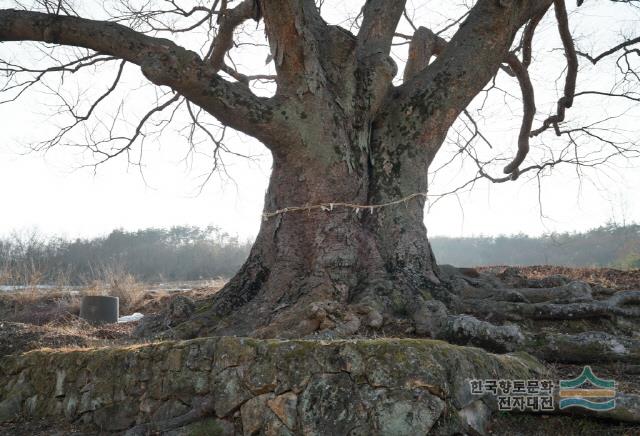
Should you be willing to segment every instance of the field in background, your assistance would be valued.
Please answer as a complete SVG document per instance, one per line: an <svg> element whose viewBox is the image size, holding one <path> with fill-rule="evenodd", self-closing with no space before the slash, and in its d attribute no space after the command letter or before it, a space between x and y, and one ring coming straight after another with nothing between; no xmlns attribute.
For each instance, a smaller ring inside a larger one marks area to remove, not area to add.
<svg viewBox="0 0 640 436"><path fill-rule="evenodd" d="M229 235L214 226L203 228L183 226L167 229L147 229L131 232L116 230L105 237L70 240L42 235L34 231L17 233L0 240L0 286L49 287L77 286L92 287L95 282L107 282L131 280L148 283L158 283L209 280L232 276L246 259L251 243Z"/></svg>
<svg viewBox="0 0 640 436"><path fill-rule="evenodd" d="M215 227L202 228L183 226L169 229L147 229L131 232L116 230L104 237L72 240L47 237L34 232L24 232L0 239L0 291L23 289L36 289L47 290L67 288L71 291L96 287L131 288L134 283L167 283L179 288L181 282L216 280L220 277L231 277L240 267L248 255L252 243L227 234ZM610 267L627 270L640 267L640 225L619 226L611 224L583 233L550 234L535 238L526 235L456 238L432 237L431 241L438 263L459 266L514 265L558 265L578 267Z"/></svg>

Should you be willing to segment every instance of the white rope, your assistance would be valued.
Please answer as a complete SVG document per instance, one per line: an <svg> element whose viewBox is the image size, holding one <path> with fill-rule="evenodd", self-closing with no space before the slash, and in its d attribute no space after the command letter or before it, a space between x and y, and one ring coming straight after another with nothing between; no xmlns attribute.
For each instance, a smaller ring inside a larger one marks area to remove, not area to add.
<svg viewBox="0 0 640 436"><path fill-rule="evenodd" d="M420 192L418 193L414 193L400 199L385 203L368 205L347 203L343 202L330 202L311 205L287 207L270 212L266 212L262 213L263 221L275 216L291 212L309 211L318 209L329 212L333 211L334 208L341 207L354 209L357 213L361 210L368 210L372 214L374 209L378 209L407 202L412 199L418 197L428 198L428 194L425 192Z"/></svg>

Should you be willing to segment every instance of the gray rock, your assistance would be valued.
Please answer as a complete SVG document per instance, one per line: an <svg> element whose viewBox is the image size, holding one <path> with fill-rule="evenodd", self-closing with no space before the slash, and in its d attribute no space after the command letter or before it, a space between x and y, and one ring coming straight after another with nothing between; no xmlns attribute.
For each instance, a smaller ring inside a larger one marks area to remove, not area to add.
<svg viewBox="0 0 640 436"><path fill-rule="evenodd" d="M481 400L477 400L458 411L459 416L466 425L476 433L482 435L486 435L488 430L489 421L491 417L491 409Z"/></svg>
<svg viewBox="0 0 640 436"><path fill-rule="evenodd" d="M168 326L174 326L188 319L193 313L196 307L193 299L182 295L177 295L171 299L168 306L168 310L165 316L165 321Z"/></svg>
<svg viewBox="0 0 640 436"><path fill-rule="evenodd" d="M374 424L380 431L380 435L399 436L408 436L428 433L443 412L445 405L443 400L422 390L404 391L391 391L387 396L376 401L374 408L376 420Z"/></svg>
<svg viewBox="0 0 640 436"><path fill-rule="evenodd" d="M187 320L194 312L196 307L194 302L191 298L181 295L175 295L169 302L166 308L159 313L145 316L140 322L132 334L137 337L151 337L162 334L166 334L167 330Z"/></svg>
<svg viewBox="0 0 640 436"><path fill-rule="evenodd" d="M281 422L285 424L287 428L293 430L296 428L297 420L297 409L298 399L296 394L292 392L287 392L267 401L267 404L270 410L279 418Z"/></svg>
<svg viewBox="0 0 640 436"><path fill-rule="evenodd" d="M351 429L365 424L363 417L357 415L355 405L358 401L355 385L347 373L338 374L321 374L313 377L300 397L300 413L302 432L306 435L323 435L330 434L339 435L348 434Z"/></svg>
<svg viewBox="0 0 640 436"><path fill-rule="evenodd" d="M246 401L241 407L241 416L243 432L244 436L250 436L257 433L260 429L264 427L266 404L267 406L267 401L273 398L273 394L263 394Z"/></svg>
<svg viewBox="0 0 640 436"><path fill-rule="evenodd" d="M137 408L132 404L120 403L122 404L114 404L99 408L93 412L93 421L101 430L112 431L123 431L129 428L135 423L135 419L137 412Z"/></svg>
<svg viewBox="0 0 640 436"><path fill-rule="evenodd" d="M22 406L22 399L19 397L9 397L0 403L0 422L6 422L13 421L20 414Z"/></svg>
<svg viewBox="0 0 640 436"><path fill-rule="evenodd" d="M228 368L217 375L214 380L214 384L212 390L215 396L214 405L216 415L221 418L228 416L232 412L239 408L242 404L253 396L251 392L244 386L236 368Z"/></svg>

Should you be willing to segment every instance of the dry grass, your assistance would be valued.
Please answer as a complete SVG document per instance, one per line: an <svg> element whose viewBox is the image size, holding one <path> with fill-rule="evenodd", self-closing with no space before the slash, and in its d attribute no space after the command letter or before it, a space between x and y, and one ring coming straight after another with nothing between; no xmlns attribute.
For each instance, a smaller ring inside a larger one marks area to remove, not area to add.
<svg viewBox="0 0 640 436"><path fill-rule="evenodd" d="M640 289L640 269L628 270L621 270L610 268L567 267L563 266L544 265L532 266L516 267L521 275L533 279L539 279L557 274L566 276L574 280L584 281L593 284L617 290ZM507 268L505 267L481 267L477 270L490 270L499 272L500 268Z"/></svg>
<svg viewBox="0 0 640 436"><path fill-rule="evenodd" d="M0 265L0 285L2 285L8 283L11 279L12 275L7 265Z"/></svg>
<svg viewBox="0 0 640 436"><path fill-rule="evenodd" d="M65 318L60 318L49 323L45 326L52 334L62 336L77 336L82 337L86 340L86 345L95 346L112 345L113 341L125 341L131 338L131 334L136 324L132 323L93 325L82 319L77 316L69 315Z"/></svg>
<svg viewBox="0 0 640 436"><path fill-rule="evenodd" d="M0 292L0 356L48 347L52 349L81 349L119 345L133 345L141 341L132 335L139 322L94 326L79 318L80 305L83 295L109 295L119 297L122 315L138 312L148 315L159 312L166 308L172 297L179 294L187 296L196 300L209 297L223 286L223 280L158 284L153 290L139 282L122 268L112 267L101 268L97 279L88 287L81 289L68 287L62 278L58 284L50 288L39 286L35 276L32 285L18 291Z"/></svg>
<svg viewBox="0 0 640 436"><path fill-rule="evenodd" d="M140 340L133 337L133 331L137 326L138 322L94 326L79 318L80 303L83 296L89 294L113 295L119 297L123 314L130 312L139 312L149 315L163 310L174 295L184 295L196 300L209 297L220 289L224 282L220 281L172 283L164 284L168 288L150 291L130 275L116 270L102 272L101 280L94 282L92 286L80 291L62 287L58 289L45 289L32 286L19 291L0 292L0 355L8 354L46 347L55 349L66 348L76 349L80 348L135 344ZM190 289L185 291L171 291L177 288Z"/></svg>
<svg viewBox="0 0 640 436"><path fill-rule="evenodd" d="M82 295L107 295L119 298L120 309L120 313L124 315L132 313L137 306L142 302L145 291L145 287L133 275L129 273L122 267L116 264L110 264L102 267L98 272L99 279L93 281L91 285L82 291Z"/></svg>
<svg viewBox="0 0 640 436"><path fill-rule="evenodd" d="M46 291L34 288L30 288L17 292L9 292L0 294L0 319L14 322L18 322L39 325L43 325L71 315L78 316L80 307L80 296L66 291L54 290Z"/></svg>
<svg viewBox="0 0 640 436"><path fill-rule="evenodd" d="M64 319L58 319L44 325L38 325L10 322L0 322L0 355L4 355L24 352L29 350L46 348L57 349L100 347L135 343L132 333L135 328L135 323L113 324L101 326L93 326L76 316L69 315Z"/></svg>

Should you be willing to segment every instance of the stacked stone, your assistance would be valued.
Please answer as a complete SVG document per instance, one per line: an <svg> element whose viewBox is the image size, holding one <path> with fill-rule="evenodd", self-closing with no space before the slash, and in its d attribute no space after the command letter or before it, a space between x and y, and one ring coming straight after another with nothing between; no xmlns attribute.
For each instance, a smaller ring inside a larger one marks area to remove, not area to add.
<svg viewBox="0 0 640 436"><path fill-rule="evenodd" d="M169 431L173 434L195 434L199 428L205 434L283 435L298 434L378 434L401 435L424 434L430 430L444 434L483 426L490 415L491 400L471 395L467 380L495 377L525 379L535 377L541 367L532 359L508 355L493 355L479 349L455 346L439 341L402 339L357 340L347 341L262 340L228 337L219 337L127 347L80 350L41 350L3 358L0 368L0 421L44 419L52 423L72 423L94 431L122 432L130 435Z"/></svg>

